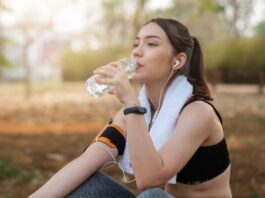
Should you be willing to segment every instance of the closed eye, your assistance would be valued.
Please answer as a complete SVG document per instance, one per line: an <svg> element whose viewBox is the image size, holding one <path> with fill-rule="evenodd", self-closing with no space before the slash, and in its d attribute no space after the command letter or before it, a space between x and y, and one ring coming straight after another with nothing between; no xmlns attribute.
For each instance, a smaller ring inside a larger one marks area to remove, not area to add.
<svg viewBox="0 0 265 198"><path fill-rule="evenodd" d="M159 45L155 43L154 43L148 43L147 45L151 47L154 47Z"/></svg>
<svg viewBox="0 0 265 198"><path fill-rule="evenodd" d="M136 48L138 45L138 43L134 43L133 46L133 48Z"/></svg>

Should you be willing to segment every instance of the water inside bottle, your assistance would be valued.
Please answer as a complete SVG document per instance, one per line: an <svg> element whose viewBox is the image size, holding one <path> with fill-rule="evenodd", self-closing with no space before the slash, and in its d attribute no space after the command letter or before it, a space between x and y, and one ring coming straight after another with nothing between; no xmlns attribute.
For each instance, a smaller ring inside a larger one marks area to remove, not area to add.
<svg viewBox="0 0 265 198"><path fill-rule="evenodd" d="M101 84L97 84L95 81L95 78L91 78L86 81L86 85L88 92L90 95L90 96L98 98L99 97L103 96L106 92L110 91L111 87L110 85Z"/></svg>
<svg viewBox="0 0 265 198"><path fill-rule="evenodd" d="M125 71L127 75L128 79L132 79L130 78L132 77L134 73L136 68L136 64L137 64L135 60L134 59L130 59L124 58L126 59L121 59L120 61L125 67Z"/></svg>

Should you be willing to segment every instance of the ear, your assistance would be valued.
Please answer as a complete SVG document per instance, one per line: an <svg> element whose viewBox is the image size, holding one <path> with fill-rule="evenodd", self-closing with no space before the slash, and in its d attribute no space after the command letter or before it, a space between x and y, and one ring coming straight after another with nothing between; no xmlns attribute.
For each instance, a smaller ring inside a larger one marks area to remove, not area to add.
<svg viewBox="0 0 265 198"><path fill-rule="evenodd" d="M180 53L178 54L177 54L175 58L172 60L174 61L172 69L174 70L178 70L182 68L185 64L187 59L187 55L184 53Z"/></svg>

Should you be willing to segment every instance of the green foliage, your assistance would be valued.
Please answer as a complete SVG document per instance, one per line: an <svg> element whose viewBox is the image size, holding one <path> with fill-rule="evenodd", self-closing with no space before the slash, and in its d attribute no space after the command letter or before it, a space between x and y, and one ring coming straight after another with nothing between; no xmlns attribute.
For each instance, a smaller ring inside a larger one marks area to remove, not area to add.
<svg viewBox="0 0 265 198"><path fill-rule="evenodd" d="M212 0L205 0L201 1L201 2L199 6L199 13L202 14L208 11L216 13L223 12L224 12L224 6L220 5L214 1Z"/></svg>
<svg viewBox="0 0 265 198"><path fill-rule="evenodd" d="M261 21L255 28L255 34L258 36L265 36L265 20L263 21Z"/></svg>
<svg viewBox="0 0 265 198"><path fill-rule="evenodd" d="M265 58L264 54L265 48L265 38L259 37L253 38L244 38L219 41L214 43L209 43L204 46L204 52L206 65L206 69L209 75L214 75L218 72L221 82L232 83L257 83L257 77L260 72L265 72ZM63 79L66 81L83 81L93 74L93 70L100 66L112 61L128 56L130 50L127 48L121 48L118 46L112 46L94 50L91 49L78 52L70 51L66 51L63 55L61 61L63 72Z"/></svg>
<svg viewBox="0 0 265 198"><path fill-rule="evenodd" d="M8 157L2 157L4 158L0 159L0 179L15 179L17 183L18 182L27 182L39 175L36 171L28 171L23 169L22 165L18 162L13 161L13 160Z"/></svg>
<svg viewBox="0 0 265 198"><path fill-rule="evenodd" d="M4 54L0 51L0 68L3 67L11 67L12 65L10 61L6 58ZM12 46L16 46L17 44L16 42L10 39L6 38L1 38L0 36L0 45L8 44L8 45Z"/></svg>
<svg viewBox="0 0 265 198"><path fill-rule="evenodd" d="M256 192L252 192L249 197L252 198L262 198L262 195L260 195Z"/></svg>
<svg viewBox="0 0 265 198"><path fill-rule="evenodd" d="M11 65L9 61L5 58L3 54L0 53L0 67L6 66L4 67L10 67Z"/></svg>
<svg viewBox="0 0 265 198"><path fill-rule="evenodd" d="M261 72L265 72L265 58L264 54L265 48L265 38L260 38L245 38L228 40L208 45L205 48L205 59L207 67L207 71L216 72L221 73L221 79L223 82L252 83L257 82L257 77Z"/></svg>
<svg viewBox="0 0 265 198"><path fill-rule="evenodd" d="M4 178L13 177L18 174L20 167L19 165L15 163L12 160L8 159L7 159L3 158L5 159L0 159L0 178Z"/></svg>
<svg viewBox="0 0 265 198"><path fill-rule="evenodd" d="M78 81L87 79L87 78L93 74L93 70L100 66L101 66L111 61L114 61L119 59L123 57L127 57L129 54L129 49L123 48L119 46L113 46L111 47L107 47L100 49L95 50L91 50L91 49L78 52L70 51L66 51L63 55L61 59L61 64L63 69L62 74L63 72L63 79L66 81Z"/></svg>

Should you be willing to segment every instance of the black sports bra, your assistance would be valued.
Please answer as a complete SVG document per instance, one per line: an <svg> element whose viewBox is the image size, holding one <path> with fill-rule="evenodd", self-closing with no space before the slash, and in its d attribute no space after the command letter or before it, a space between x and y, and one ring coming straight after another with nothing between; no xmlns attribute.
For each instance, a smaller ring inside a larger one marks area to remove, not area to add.
<svg viewBox="0 0 265 198"><path fill-rule="evenodd" d="M230 163L228 150L225 138L223 138L220 142L214 145L208 146L200 146L191 158L183 168L177 175L176 182L180 183L193 185L208 181L208 180L212 179L220 174L226 170ZM219 119L222 124L222 120L221 116L213 104L208 101L200 100L209 104L213 108ZM194 99L189 101L184 105L182 109L189 104L193 102L198 100Z"/></svg>

